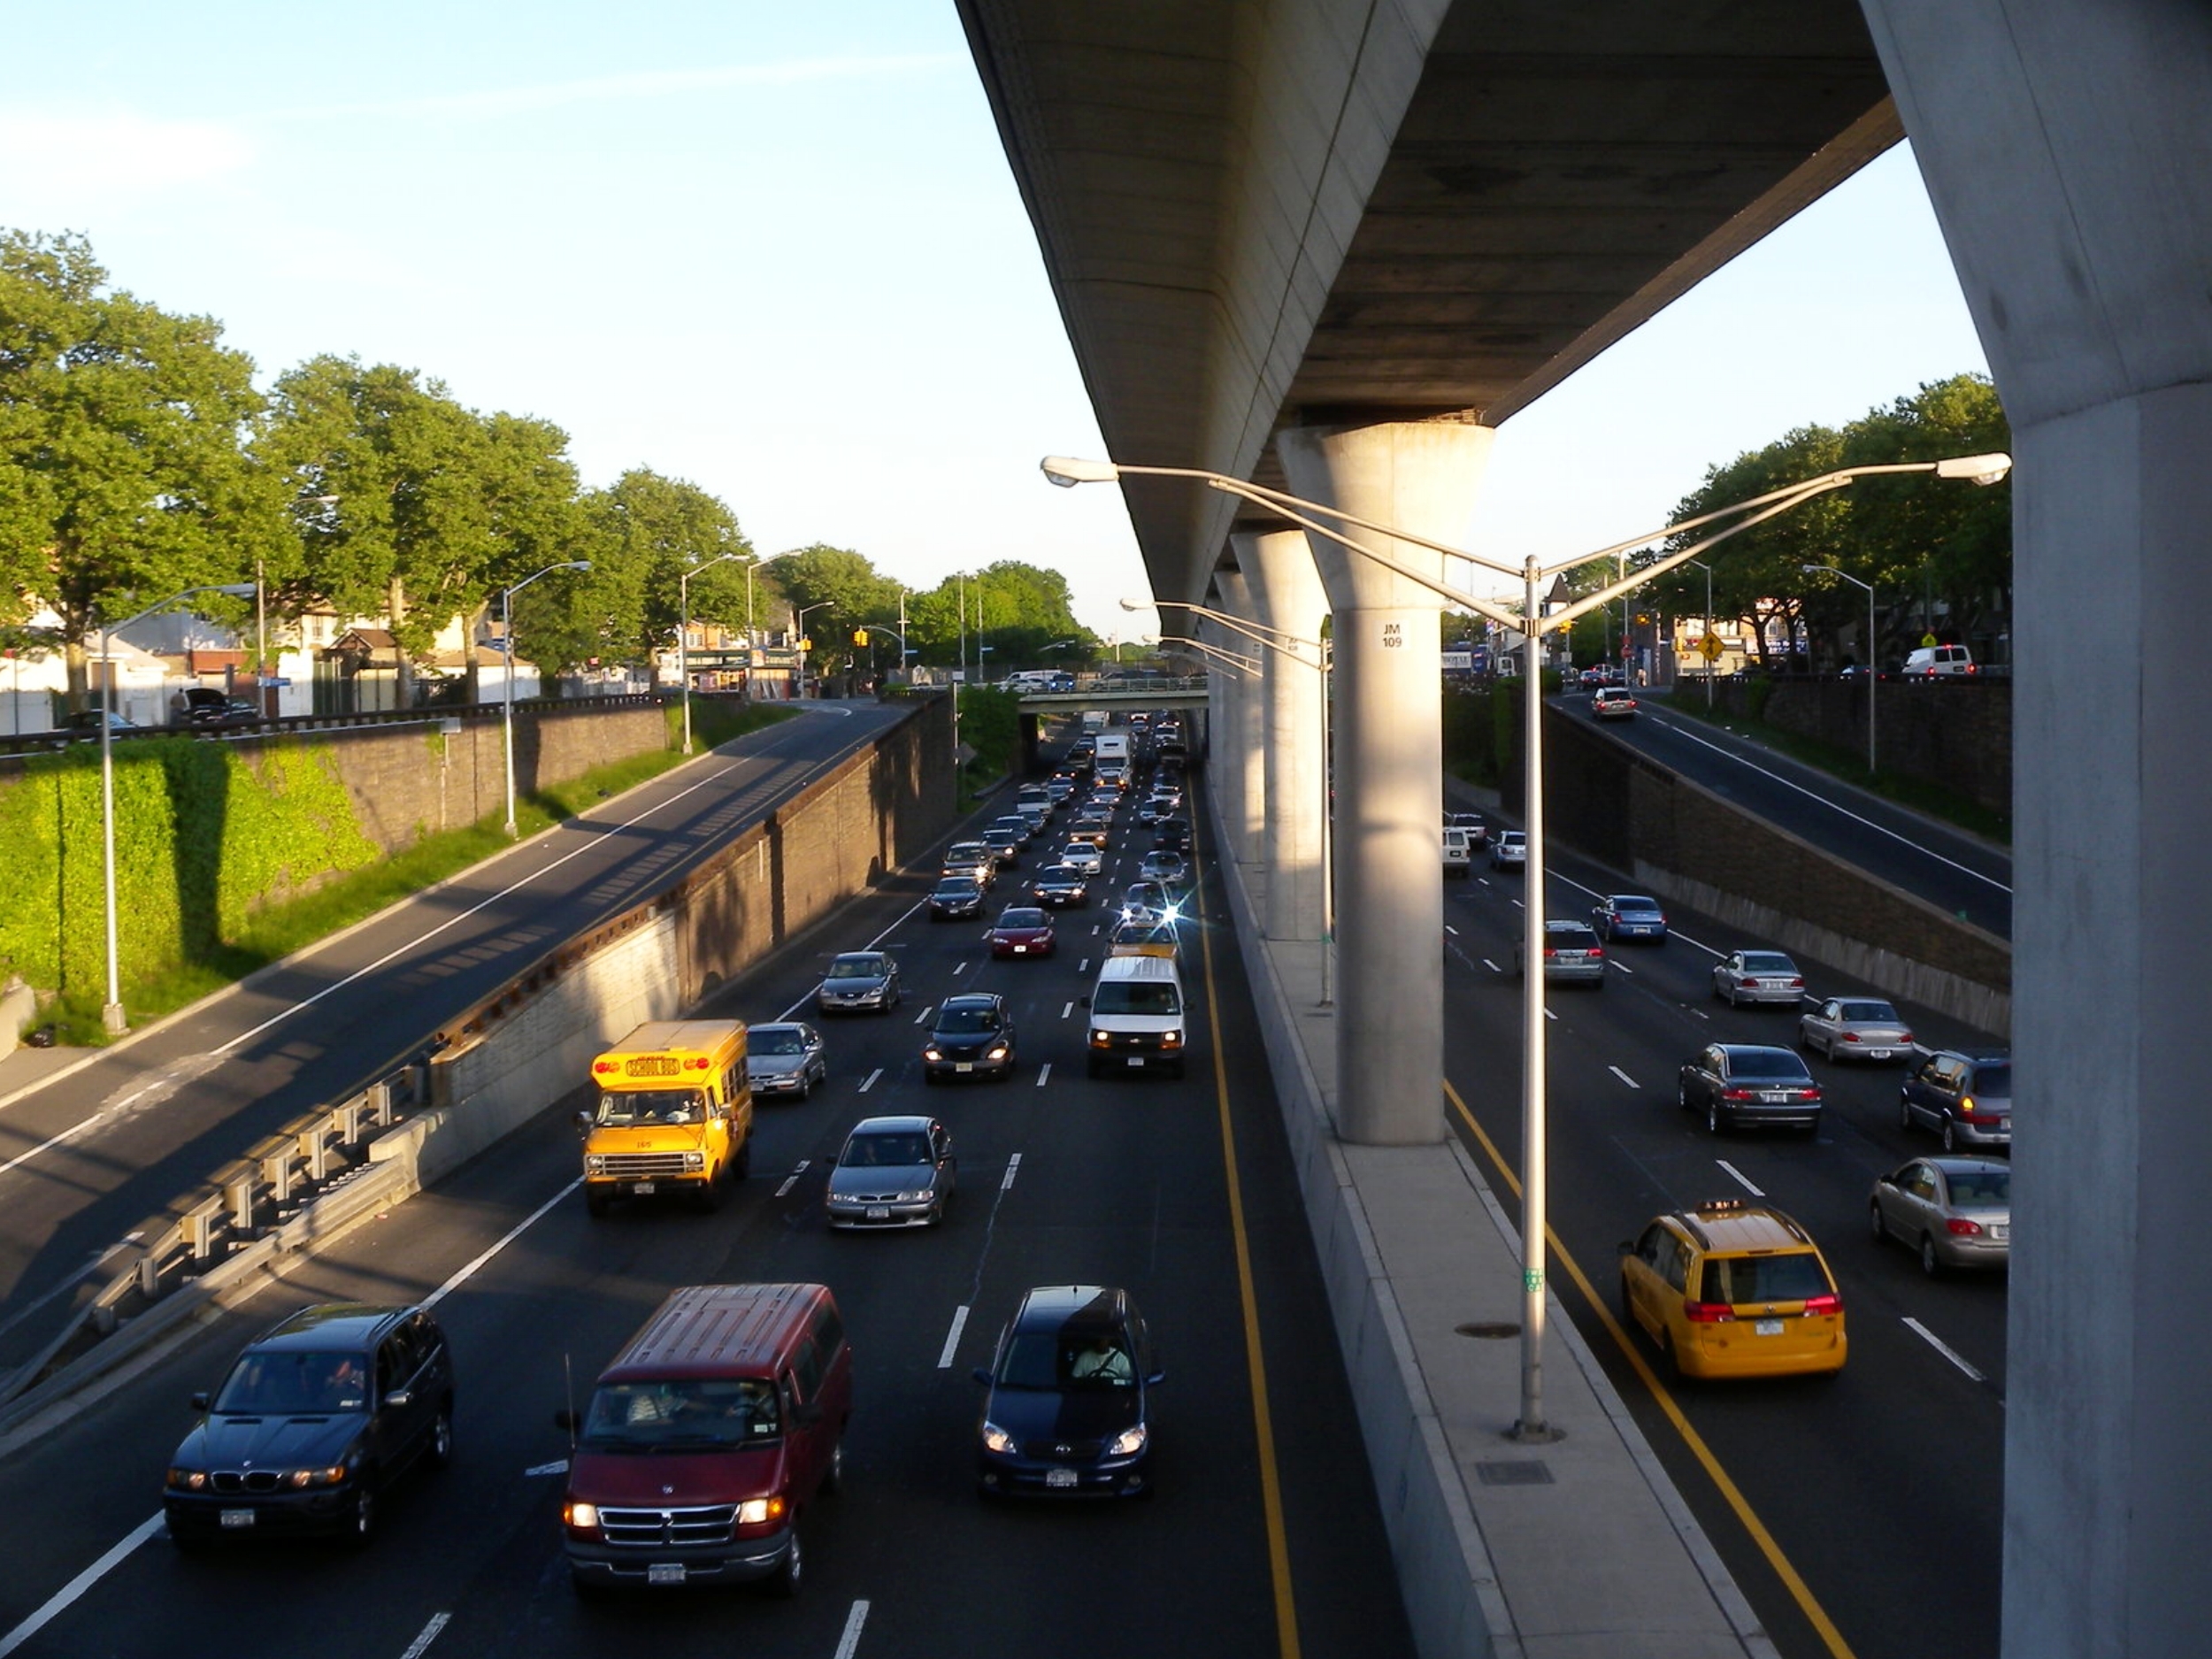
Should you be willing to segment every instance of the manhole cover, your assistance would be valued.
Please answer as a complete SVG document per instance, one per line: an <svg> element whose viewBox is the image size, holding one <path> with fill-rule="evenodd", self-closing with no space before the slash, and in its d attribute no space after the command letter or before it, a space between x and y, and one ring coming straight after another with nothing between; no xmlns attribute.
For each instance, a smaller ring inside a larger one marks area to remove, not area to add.
<svg viewBox="0 0 2212 1659"><path fill-rule="evenodd" d="M1517 1323L1463 1323L1455 1327L1456 1333L1471 1338L1494 1340L1512 1339L1520 1336L1522 1326Z"/></svg>
<svg viewBox="0 0 2212 1659"><path fill-rule="evenodd" d="M1479 1483L1489 1486L1530 1486L1553 1483L1553 1476L1546 1464L1539 1461L1518 1460L1515 1461L1477 1462L1475 1467Z"/></svg>

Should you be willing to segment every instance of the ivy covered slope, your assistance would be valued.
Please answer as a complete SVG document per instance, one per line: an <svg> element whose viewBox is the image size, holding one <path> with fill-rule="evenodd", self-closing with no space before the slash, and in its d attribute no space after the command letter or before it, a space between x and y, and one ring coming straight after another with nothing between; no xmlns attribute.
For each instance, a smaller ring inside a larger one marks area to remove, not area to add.
<svg viewBox="0 0 2212 1659"><path fill-rule="evenodd" d="M267 744L251 756L184 736L123 741L114 745L117 913L121 978L127 982L208 959L238 936L254 910L307 890L329 875L364 867L381 855L360 827L327 746L310 743ZM12 902L0 907L0 972L20 972L33 986L69 995L99 994L105 977L99 752L96 745L73 745L64 751L29 757L22 772L0 784L0 859Z"/></svg>

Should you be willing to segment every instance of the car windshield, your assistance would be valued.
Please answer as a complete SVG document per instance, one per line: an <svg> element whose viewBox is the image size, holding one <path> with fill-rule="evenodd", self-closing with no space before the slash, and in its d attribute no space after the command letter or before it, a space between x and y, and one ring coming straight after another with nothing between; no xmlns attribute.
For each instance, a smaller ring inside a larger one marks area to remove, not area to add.
<svg viewBox="0 0 2212 1659"><path fill-rule="evenodd" d="M1892 1023L1897 1022L1898 1017L1893 1008L1884 1001L1852 1001L1841 1004L1839 1017L1847 1021Z"/></svg>
<svg viewBox="0 0 2212 1659"><path fill-rule="evenodd" d="M1951 1199L1955 1207L1964 1209L1988 1208L2008 1208L2009 1203L2009 1170L1998 1169L1985 1171L1952 1171L1947 1178Z"/></svg>
<svg viewBox="0 0 2212 1659"><path fill-rule="evenodd" d="M1048 925L1043 911L1033 909L1010 909L1002 913L998 925L1002 929L1017 931L1033 931L1044 929Z"/></svg>
<svg viewBox="0 0 2212 1659"><path fill-rule="evenodd" d="M1712 1258L1705 1263L1700 1301L1730 1304L1798 1301L1830 1294L1832 1288L1816 1258L1808 1252L1782 1255Z"/></svg>
<svg viewBox="0 0 2212 1659"><path fill-rule="evenodd" d="M2007 1064L1983 1064L1977 1067L1972 1080L1974 1093L1995 1098L2008 1099L2010 1094L2010 1065Z"/></svg>
<svg viewBox="0 0 2212 1659"><path fill-rule="evenodd" d="M998 1029L998 1020L995 1010L983 1008L956 1008L947 1010L941 1015L936 1029L941 1033L954 1034L975 1034L991 1032Z"/></svg>
<svg viewBox="0 0 2212 1659"><path fill-rule="evenodd" d="M749 1051L755 1056L795 1056L803 1052L804 1043L799 1033L791 1030L778 1031L756 1028L751 1034Z"/></svg>
<svg viewBox="0 0 2212 1659"><path fill-rule="evenodd" d="M1763 973L1794 973L1794 966L1788 957L1778 953L1766 952L1747 952L1742 956L1742 966L1745 972Z"/></svg>
<svg viewBox="0 0 2212 1659"><path fill-rule="evenodd" d="M935 893L940 897L968 898L976 896L977 889L973 881L966 877L955 877L941 880Z"/></svg>
<svg viewBox="0 0 2212 1659"><path fill-rule="evenodd" d="M1135 1385L1135 1365L1127 1349L1108 1337L1071 1338L1061 1333L1038 1332L1017 1333L1010 1342L997 1371L997 1386L1012 1389L1060 1391L1073 1387L1128 1388Z"/></svg>
<svg viewBox="0 0 2212 1659"><path fill-rule="evenodd" d="M211 1409L224 1415L296 1415L365 1410L368 1401L365 1356L352 1353L279 1350L248 1352L224 1382Z"/></svg>
<svg viewBox="0 0 2212 1659"><path fill-rule="evenodd" d="M931 1163L926 1137L918 1133L898 1132L852 1135L839 1159L840 1167L909 1167Z"/></svg>
<svg viewBox="0 0 2212 1659"><path fill-rule="evenodd" d="M1180 1013L1179 1001L1175 986L1165 982L1118 980L1101 983L1093 995L1093 1012L1104 1015L1175 1016Z"/></svg>
<svg viewBox="0 0 2212 1659"><path fill-rule="evenodd" d="M1799 1081L1809 1079L1809 1073L1795 1056L1785 1050L1738 1051L1729 1057L1727 1071L1732 1079L1779 1079Z"/></svg>
<svg viewBox="0 0 2212 1659"><path fill-rule="evenodd" d="M827 977L833 979L872 979L883 977L883 968L879 959L863 957L842 957L833 962Z"/></svg>
<svg viewBox="0 0 2212 1659"><path fill-rule="evenodd" d="M686 1124L699 1121L703 1115L703 1101L698 1090L664 1089L627 1091L602 1094L594 1119L598 1126L621 1126L658 1124Z"/></svg>
<svg viewBox="0 0 2212 1659"><path fill-rule="evenodd" d="M754 1379L681 1379L602 1385L593 1394L581 1432L581 1444L588 1449L641 1453L734 1448L768 1442L779 1434L778 1401L772 1383Z"/></svg>
<svg viewBox="0 0 2212 1659"><path fill-rule="evenodd" d="M1050 866L1043 871L1038 878L1041 885L1065 885L1079 882L1080 879L1079 872L1071 866L1064 864Z"/></svg>

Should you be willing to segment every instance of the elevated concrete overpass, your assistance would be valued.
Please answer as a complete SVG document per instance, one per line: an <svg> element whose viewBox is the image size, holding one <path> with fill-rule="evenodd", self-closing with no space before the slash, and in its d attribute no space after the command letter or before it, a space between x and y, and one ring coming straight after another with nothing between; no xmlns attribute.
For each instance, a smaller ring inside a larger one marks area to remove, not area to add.
<svg viewBox="0 0 2212 1659"><path fill-rule="evenodd" d="M1624 0L956 0L1112 459L1226 472L1448 542L1467 524L1494 427L1898 137L1909 133L2016 436L2016 1010L2024 1106L2008 1440L2005 1651L2009 1657L2193 1653L2211 1622L2212 1447L2193 1403L2212 1361L2212 1331L2170 1313L2212 1289L2196 1187L2212 1159L2212 1124L2193 1102L2212 867L2198 849L2212 794L2189 709L2212 603L2212 10L2194 0L1702 0L1666 7ZM1348 1142L1421 1146L1441 1137L1440 1003L1424 945L1441 926L1434 596L1380 567L1179 481L1133 480L1125 498L1159 599L1209 605L1271 634L1263 649L1174 619L1254 664L1216 675L1213 770L1234 856L1268 870L1270 939L1322 937L1318 791L1300 764L1323 748L1318 621L1333 617L1339 944L1338 1130ZM1439 577L1440 558L1386 538L1381 551ZM2080 1019L2080 986L2098 986L2114 1018Z"/></svg>

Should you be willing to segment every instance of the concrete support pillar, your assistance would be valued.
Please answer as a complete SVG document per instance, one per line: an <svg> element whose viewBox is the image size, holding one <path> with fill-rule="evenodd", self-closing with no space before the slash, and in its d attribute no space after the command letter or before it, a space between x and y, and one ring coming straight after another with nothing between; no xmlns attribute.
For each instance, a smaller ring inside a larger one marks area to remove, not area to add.
<svg viewBox="0 0 2212 1659"><path fill-rule="evenodd" d="M1933 11L1909 0L1868 0L1865 9L2015 433L2015 1057L2020 1093L2007 1387L2002 1653L2009 1659L2127 1659L2202 1651L2212 1620L2212 1438L2204 1429L2200 1392L2212 1371L2212 1330L2185 1313L2212 1294L2202 1183L2212 1161L2212 1118L2202 1110L2203 940L2212 930L2212 867L2201 852L2212 785L2191 702L2204 679L2204 632L2212 610L2212 318L2204 280L2212 236L2212 159L2205 116L2212 75L2212 10L2180 0L2116 0L2089 9L2015 0L1962 0ZM2113 1017L2080 1020L2085 985Z"/></svg>
<svg viewBox="0 0 2212 1659"><path fill-rule="evenodd" d="M1333 618L1337 996L1340 1011L1336 1107L1342 1138L1361 1144L1425 1144L1442 1139L1442 933L1440 597L1368 559L1315 536L1312 548ZM1292 494L1446 542L1463 538L1494 433L1470 421L1442 420L1346 428L1304 428L1285 431L1276 441ZM1395 540L1354 534L1379 552L1441 581L1443 557Z"/></svg>
<svg viewBox="0 0 2212 1659"><path fill-rule="evenodd" d="M1262 731L1263 816L1261 856L1268 871L1263 928L1269 939L1310 941L1321 938L1325 926L1323 864L1325 847L1326 681L1318 649L1294 644L1292 638L1319 641L1328 603L1304 533L1287 531L1233 536L1233 546L1249 588L1257 624L1279 634L1277 650L1264 652Z"/></svg>
<svg viewBox="0 0 2212 1659"><path fill-rule="evenodd" d="M1248 864L1261 859L1265 810L1263 724L1266 650L1245 635L1217 624L1216 630L1221 645L1256 663L1255 672L1236 672L1228 689L1234 701L1235 752L1227 764L1229 797L1233 814L1227 826L1235 857ZM1218 610L1245 623L1252 619L1253 607L1246 579L1240 572L1219 572L1215 578Z"/></svg>

